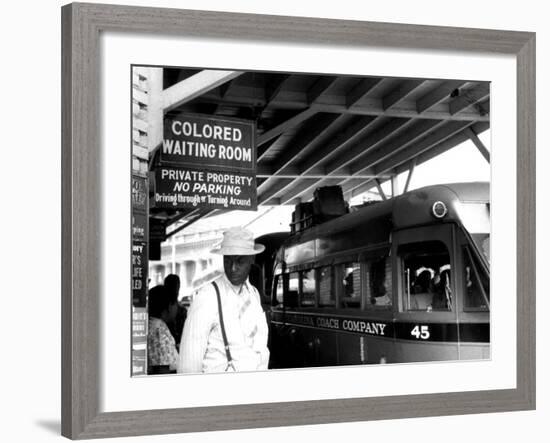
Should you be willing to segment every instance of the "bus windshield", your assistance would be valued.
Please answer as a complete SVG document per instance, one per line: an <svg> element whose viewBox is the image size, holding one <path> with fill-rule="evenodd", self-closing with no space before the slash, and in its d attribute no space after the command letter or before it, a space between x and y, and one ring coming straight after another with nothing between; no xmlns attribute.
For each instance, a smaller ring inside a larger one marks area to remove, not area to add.
<svg viewBox="0 0 550 443"><path fill-rule="evenodd" d="M479 252L485 259L490 264L490 203L466 203L462 202L457 208L463 225L470 234Z"/></svg>
<svg viewBox="0 0 550 443"><path fill-rule="evenodd" d="M483 256L490 265L490 233L477 233L475 234L471 234L473 240L478 250Z"/></svg>

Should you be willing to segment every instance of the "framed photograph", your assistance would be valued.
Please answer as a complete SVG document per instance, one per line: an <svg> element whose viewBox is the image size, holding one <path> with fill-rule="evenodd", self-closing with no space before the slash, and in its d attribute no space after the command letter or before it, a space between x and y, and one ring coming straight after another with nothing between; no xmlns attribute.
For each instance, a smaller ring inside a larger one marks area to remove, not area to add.
<svg viewBox="0 0 550 443"><path fill-rule="evenodd" d="M89 4L63 6L63 187L62 434L72 439L341 422L533 409L535 405L535 37L532 33Z"/></svg>

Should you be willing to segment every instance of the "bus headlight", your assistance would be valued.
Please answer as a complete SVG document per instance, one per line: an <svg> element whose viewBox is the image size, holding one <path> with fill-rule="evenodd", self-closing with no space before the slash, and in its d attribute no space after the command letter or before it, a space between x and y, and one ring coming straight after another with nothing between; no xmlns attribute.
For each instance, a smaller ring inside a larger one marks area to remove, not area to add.
<svg viewBox="0 0 550 443"><path fill-rule="evenodd" d="M433 204L432 208L432 212L435 217L440 219L444 217L447 214L448 210L445 204L441 201L437 201Z"/></svg>

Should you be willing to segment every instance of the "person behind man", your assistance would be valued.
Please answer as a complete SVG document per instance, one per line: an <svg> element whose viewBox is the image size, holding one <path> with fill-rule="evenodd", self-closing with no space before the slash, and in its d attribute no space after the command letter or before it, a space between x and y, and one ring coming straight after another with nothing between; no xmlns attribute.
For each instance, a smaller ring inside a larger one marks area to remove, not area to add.
<svg viewBox="0 0 550 443"><path fill-rule="evenodd" d="M191 303L183 330L178 367L178 372L184 373L267 370L269 356L269 351L267 347L268 329L265 315L262 309L258 290L247 280L255 255L264 251L264 246L254 243L253 234L247 230L239 227L226 230L220 247L210 252L223 255L224 273L209 284L200 289Z"/></svg>
<svg viewBox="0 0 550 443"><path fill-rule="evenodd" d="M149 324L147 342L148 350L147 354L148 364L148 374L154 374L175 372L177 366L178 354L174 338L166 325L174 320L177 312L177 299L174 294L169 291L162 285L158 285L149 290L148 299L148 304Z"/></svg>
<svg viewBox="0 0 550 443"><path fill-rule="evenodd" d="M183 305L178 302L178 306L176 315L172 322L168 323L170 331L174 337L176 344L178 347L181 341L181 336L183 328L187 314L187 309ZM179 297L180 285L180 279L178 275L174 274L170 274L165 277L164 281L164 285L166 289L171 295L171 297L175 297L177 301Z"/></svg>

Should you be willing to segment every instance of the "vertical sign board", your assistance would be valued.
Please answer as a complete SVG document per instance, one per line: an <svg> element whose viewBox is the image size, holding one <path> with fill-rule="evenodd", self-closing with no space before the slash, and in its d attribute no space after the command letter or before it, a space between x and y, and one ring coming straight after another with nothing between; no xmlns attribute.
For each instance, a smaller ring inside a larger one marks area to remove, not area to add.
<svg viewBox="0 0 550 443"><path fill-rule="evenodd" d="M132 219L131 231L132 235L131 271L132 297L132 375L145 375L147 371L147 310L146 306L147 296L148 266L147 256L148 252L148 179L137 175L132 175L131 200L132 209L131 213Z"/></svg>
<svg viewBox="0 0 550 443"><path fill-rule="evenodd" d="M143 307L132 307L132 375L145 375L147 372L147 323L148 321L147 308Z"/></svg>
<svg viewBox="0 0 550 443"><path fill-rule="evenodd" d="M148 210L147 200L148 184L148 180L141 176L136 175L132 175L132 184L131 195L132 211L147 214Z"/></svg>
<svg viewBox="0 0 550 443"><path fill-rule="evenodd" d="M148 224L147 215L140 212L134 211L132 214L132 242L147 242L147 232Z"/></svg>
<svg viewBox="0 0 550 443"><path fill-rule="evenodd" d="M166 116L164 122L164 132L162 145L160 149L160 166L155 172L154 206L161 208L193 208L257 210L255 124L249 121L196 115L180 115L176 117Z"/></svg>
<svg viewBox="0 0 550 443"><path fill-rule="evenodd" d="M137 307L146 307L147 273L147 252L148 230L148 209L147 205L148 191L148 179L146 178L134 175L132 178L132 275L133 306Z"/></svg>
<svg viewBox="0 0 550 443"><path fill-rule="evenodd" d="M146 307L147 289L148 265L148 243L141 241L132 241L132 303L134 307Z"/></svg>

